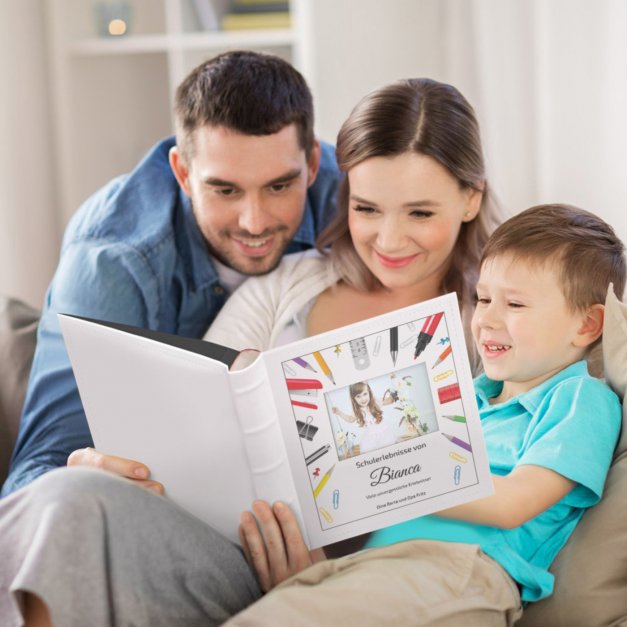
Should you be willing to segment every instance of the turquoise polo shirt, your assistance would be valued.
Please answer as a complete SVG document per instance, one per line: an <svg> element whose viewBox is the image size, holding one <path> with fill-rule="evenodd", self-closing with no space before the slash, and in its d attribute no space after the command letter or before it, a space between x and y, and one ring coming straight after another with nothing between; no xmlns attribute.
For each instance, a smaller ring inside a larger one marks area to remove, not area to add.
<svg viewBox="0 0 627 627"><path fill-rule="evenodd" d="M586 362L580 361L566 368L535 388L503 403L490 405L489 399L498 396L504 384L482 375L475 380L475 388L491 471L495 475L506 475L519 465L535 465L550 469L575 482L575 488L555 505L515 529L502 529L432 516L426 516L386 528L372 534L368 547L383 546L411 539L425 539L478 544L484 552L500 563L520 586L523 601L535 601L552 594L554 577L548 569L559 550L563 547L586 509L599 501L619 433L621 421L621 407L618 397L604 383L588 374Z"/></svg>

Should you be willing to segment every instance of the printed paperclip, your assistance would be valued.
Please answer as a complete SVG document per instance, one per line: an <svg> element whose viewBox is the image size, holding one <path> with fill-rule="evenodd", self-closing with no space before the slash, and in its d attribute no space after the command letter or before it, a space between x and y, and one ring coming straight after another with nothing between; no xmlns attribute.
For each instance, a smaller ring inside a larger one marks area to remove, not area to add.
<svg viewBox="0 0 627 627"><path fill-rule="evenodd" d="M283 366L284 371L289 375L293 377L297 376L297 373L295 372L293 368L286 363L284 363Z"/></svg>
<svg viewBox="0 0 627 627"><path fill-rule="evenodd" d="M376 339L373 351L373 356L378 356L380 350L381 344L381 335L378 335Z"/></svg>
<svg viewBox="0 0 627 627"><path fill-rule="evenodd" d="M334 509L338 509L339 505L339 500L340 494L339 489L335 489L333 492L332 500L333 506Z"/></svg>
<svg viewBox="0 0 627 627"><path fill-rule="evenodd" d="M466 463L468 461L465 457L458 453L454 451L450 451L449 453L449 457L453 459L462 463Z"/></svg>
<svg viewBox="0 0 627 627"><path fill-rule="evenodd" d="M415 328L415 323L412 321L411 321L406 324L406 325L409 330L413 332L414 331L416 327Z"/></svg>
<svg viewBox="0 0 627 627"><path fill-rule="evenodd" d="M415 336L412 335L402 343L400 345L401 348L406 348L406 347L414 344L415 340Z"/></svg>
<svg viewBox="0 0 627 627"><path fill-rule="evenodd" d="M461 473L461 466L457 464L454 468L454 481L455 485L459 485L460 481Z"/></svg>
<svg viewBox="0 0 627 627"><path fill-rule="evenodd" d="M453 370L449 370L438 374L434 377L433 376L433 381L436 382L440 381L447 378L451 375L452 375L454 371Z"/></svg>
<svg viewBox="0 0 627 627"><path fill-rule="evenodd" d="M335 521L334 520L330 513L323 507L319 507L319 512L328 523L332 523Z"/></svg>

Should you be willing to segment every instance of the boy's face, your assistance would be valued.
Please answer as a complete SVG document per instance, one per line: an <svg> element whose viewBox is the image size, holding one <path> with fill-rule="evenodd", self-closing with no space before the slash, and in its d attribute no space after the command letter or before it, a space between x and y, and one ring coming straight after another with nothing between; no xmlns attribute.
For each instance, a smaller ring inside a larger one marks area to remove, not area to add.
<svg viewBox="0 0 627 627"><path fill-rule="evenodd" d="M299 144L296 125L292 124L271 135L255 136L242 134L223 127L207 126L195 130L193 153L189 163L185 163L176 147L170 152L170 163L180 185L191 198L195 217L211 253L228 266L246 275L264 274L276 267L303 219L308 186L315 180L319 163L319 143L312 149L309 159Z"/></svg>
<svg viewBox="0 0 627 627"><path fill-rule="evenodd" d="M477 289L478 302L472 320L473 337L480 353L486 374L491 379L505 382L502 398L508 398L527 391L551 377L560 370L583 357L584 349L578 341L578 333L585 321L585 313L573 311L567 304L555 269L549 265L534 265L505 254L487 260L482 266Z"/></svg>

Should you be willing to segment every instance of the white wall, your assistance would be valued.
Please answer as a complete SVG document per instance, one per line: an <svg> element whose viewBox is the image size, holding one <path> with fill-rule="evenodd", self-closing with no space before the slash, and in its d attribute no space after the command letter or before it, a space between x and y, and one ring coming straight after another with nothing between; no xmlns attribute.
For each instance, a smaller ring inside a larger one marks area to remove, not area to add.
<svg viewBox="0 0 627 627"><path fill-rule="evenodd" d="M456 85L474 106L481 124L490 181L510 214L541 202L568 202L590 210L604 217L627 243L627 175L623 172L627 139L627 42L627 3L623 0L392 0L311 0L307 35L316 46L308 67L317 105L317 130L323 138L333 140L344 118L361 95L381 84L408 76L427 76Z"/></svg>
<svg viewBox="0 0 627 627"><path fill-rule="evenodd" d="M340 125L361 95L382 84L407 76L427 76L455 84L475 106L482 128L489 178L509 214L539 202L569 202L597 212L614 226L627 243L627 179L623 167L627 133L627 2L621 0L365 0L298 0L304 19L299 28L309 50L302 63L315 95L318 134L333 142ZM50 68L43 8L49 0L1 1L0 6L0 79L3 85L0 109L0 293L14 294L38 306L56 264L62 227L78 202L61 202L55 185L60 161L53 158L53 148L69 163L67 142L59 141L66 135L51 111L47 80L54 80L54 68ZM135 159L131 152L144 152L158 137L137 138L131 142L122 127L108 139L123 151L116 173ZM82 197L110 175L83 159L77 183ZM149 87L155 94L154 102L167 113L168 107L163 77ZM138 85L146 76L140 62L123 66L126 73L141 69ZM99 63L89 61L86 71L98 70ZM89 144L97 134L96 130L84 139Z"/></svg>
<svg viewBox="0 0 627 627"><path fill-rule="evenodd" d="M0 293L17 296L39 307L55 266L59 244L59 233L54 182L52 171L51 121L45 61L47 54L41 0L21 0L0 2L0 79L2 86L2 96L0 100L0 136L2 140L0 151Z"/></svg>

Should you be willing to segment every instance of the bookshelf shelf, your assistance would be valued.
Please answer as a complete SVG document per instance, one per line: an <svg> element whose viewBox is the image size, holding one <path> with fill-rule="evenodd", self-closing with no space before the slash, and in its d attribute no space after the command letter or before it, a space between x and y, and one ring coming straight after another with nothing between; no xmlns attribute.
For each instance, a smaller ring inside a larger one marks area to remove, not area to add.
<svg viewBox="0 0 627 627"><path fill-rule="evenodd" d="M175 35L138 35L117 39L92 38L75 41L67 47L72 56L109 55L120 55L142 53L165 52L174 52L178 50L204 50L210 51L238 47L250 48L263 47L283 47L296 45L294 33L291 29L264 29L260 30L206 32L190 33Z"/></svg>

